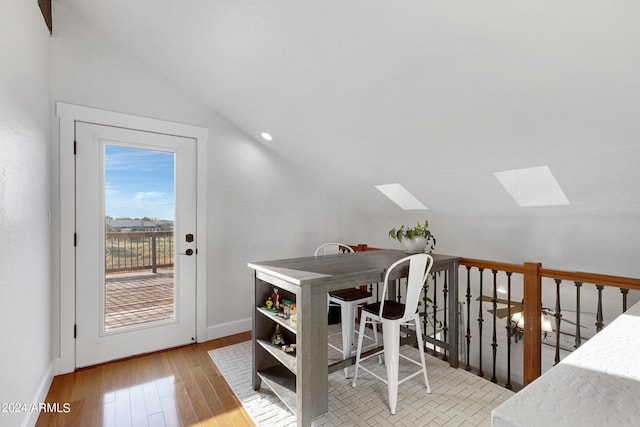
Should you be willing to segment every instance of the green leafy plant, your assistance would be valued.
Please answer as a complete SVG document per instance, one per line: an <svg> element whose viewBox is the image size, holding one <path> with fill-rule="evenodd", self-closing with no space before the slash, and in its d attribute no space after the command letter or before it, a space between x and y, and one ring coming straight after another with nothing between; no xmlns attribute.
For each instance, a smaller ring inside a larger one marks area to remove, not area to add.
<svg viewBox="0 0 640 427"><path fill-rule="evenodd" d="M433 312L433 301L428 296L426 299L425 308L421 311L423 302L419 301L418 305L419 309L418 309L420 317L426 317L427 323L433 327L435 331L441 330L443 325L442 321L436 318L434 323ZM431 312L428 311L431 310Z"/></svg>
<svg viewBox="0 0 640 427"><path fill-rule="evenodd" d="M424 237L427 242L427 249L432 250L435 248L436 243L436 239L429 229L429 225L428 220L425 220L424 224L417 222L416 226L412 227L404 225L398 228L392 228L389 232L389 237L399 241L401 243L404 238L413 239L419 236ZM423 306L423 301L419 301L419 316L426 318L427 322L436 330L442 329L442 322L439 320L434 320L432 311L428 311L433 309L433 301L427 296Z"/></svg>
<svg viewBox="0 0 640 427"><path fill-rule="evenodd" d="M407 226L403 225L399 228L392 228L389 232L389 237L397 240L401 243L403 238L413 239L418 236L424 237L427 241L427 247L432 250L435 248L436 243L436 239L435 237L428 228L429 226L428 220L425 220L424 225L422 225L418 221L416 226L412 227Z"/></svg>

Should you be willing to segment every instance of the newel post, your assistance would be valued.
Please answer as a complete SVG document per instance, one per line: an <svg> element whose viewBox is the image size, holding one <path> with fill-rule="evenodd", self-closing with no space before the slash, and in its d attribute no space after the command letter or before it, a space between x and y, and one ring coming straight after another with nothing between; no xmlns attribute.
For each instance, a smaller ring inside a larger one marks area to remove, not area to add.
<svg viewBox="0 0 640 427"><path fill-rule="evenodd" d="M541 277L540 273L541 263L532 263L528 262L524 264L524 373L524 385L527 385L537 378L541 375L541 341L542 337L541 326L541 310L542 304Z"/></svg>

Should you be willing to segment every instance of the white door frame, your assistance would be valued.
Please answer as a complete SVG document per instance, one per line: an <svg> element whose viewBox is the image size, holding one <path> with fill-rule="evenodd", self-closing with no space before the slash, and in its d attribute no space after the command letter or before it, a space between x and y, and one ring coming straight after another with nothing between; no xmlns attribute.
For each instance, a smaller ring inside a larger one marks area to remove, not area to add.
<svg viewBox="0 0 640 427"><path fill-rule="evenodd" d="M196 223L198 239L196 282L196 342L206 341L206 317L207 237L207 154L208 128L194 126L74 105L56 101L56 115L59 119L60 175L60 342L60 356L55 366L56 375L73 372L75 368L75 348L74 327L76 323L75 314L75 250L74 244L75 222L75 192L71 189L75 188L74 158L75 122L78 121L192 138L196 140L197 165L196 184Z"/></svg>

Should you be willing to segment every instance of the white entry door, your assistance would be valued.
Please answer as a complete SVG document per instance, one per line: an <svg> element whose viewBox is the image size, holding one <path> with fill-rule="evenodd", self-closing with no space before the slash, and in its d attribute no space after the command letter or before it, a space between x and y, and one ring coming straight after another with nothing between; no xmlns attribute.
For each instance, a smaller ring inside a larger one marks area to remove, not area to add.
<svg viewBox="0 0 640 427"><path fill-rule="evenodd" d="M93 124L76 122L76 368L194 342L196 327L196 144L194 139Z"/></svg>

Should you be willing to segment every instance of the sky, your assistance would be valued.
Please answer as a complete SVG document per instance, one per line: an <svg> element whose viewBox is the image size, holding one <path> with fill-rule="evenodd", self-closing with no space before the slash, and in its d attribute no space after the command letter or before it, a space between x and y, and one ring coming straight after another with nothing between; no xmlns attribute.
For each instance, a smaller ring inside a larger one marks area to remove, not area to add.
<svg viewBox="0 0 640 427"><path fill-rule="evenodd" d="M106 215L115 218L125 217L134 218L146 217L159 219L174 220L174 153L111 145L105 145L105 205Z"/></svg>

